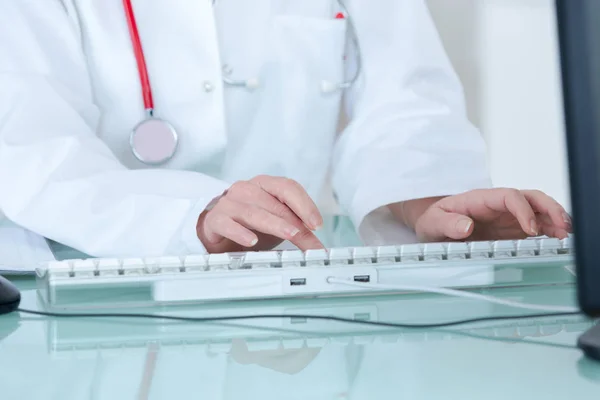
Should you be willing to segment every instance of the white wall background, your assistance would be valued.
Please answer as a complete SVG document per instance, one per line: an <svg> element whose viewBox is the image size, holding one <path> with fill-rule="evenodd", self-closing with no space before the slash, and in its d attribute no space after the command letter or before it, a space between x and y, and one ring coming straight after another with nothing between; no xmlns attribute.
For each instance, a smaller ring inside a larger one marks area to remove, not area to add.
<svg viewBox="0 0 600 400"><path fill-rule="evenodd" d="M558 48L553 0L428 0L430 8L450 57L464 84L470 120L480 128L487 142L492 179L496 186L506 186L524 189L533 188L543 190L570 210L565 141L564 136Z"/></svg>

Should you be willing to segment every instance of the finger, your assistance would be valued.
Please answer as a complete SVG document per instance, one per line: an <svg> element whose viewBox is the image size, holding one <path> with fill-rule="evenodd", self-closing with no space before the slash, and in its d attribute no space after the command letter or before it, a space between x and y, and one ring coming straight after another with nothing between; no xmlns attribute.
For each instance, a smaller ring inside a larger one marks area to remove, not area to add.
<svg viewBox="0 0 600 400"><path fill-rule="evenodd" d="M222 203L222 208L226 214L230 216L235 221L247 228L256 231L277 237L282 239L291 240L301 231L297 227L281 218L276 216L257 206L243 203L227 200Z"/></svg>
<svg viewBox="0 0 600 400"><path fill-rule="evenodd" d="M415 228L420 240L425 241L444 241L448 239L460 240L466 238L472 234L473 230L473 220L470 218L461 214L449 212L437 207L432 207L419 219Z"/></svg>
<svg viewBox="0 0 600 400"><path fill-rule="evenodd" d="M288 240L301 250L318 249L325 248L315 234L311 232L295 213L285 204L280 201L257 185L243 181L235 183L228 192L228 196L233 200L250 205L257 206L295 226L300 231Z"/></svg>
<svg viewBox="0 0 600 400"><path fill-rule="evenodd" d="M556 226L550 216L545 214L540 214L537 216L538 224L540 227L540 233L547 236L556 238L561 239L568 237L569 231L560 227Z"/></svg>
<svg viewBox="0 0 600 400"><path fill-rule="evenodd" d="M279 218L291 224L298 229L298 233L289 238L290 242L301 250L318 249L326 248L324 246L314 233L301 221L295 213L290 210L288 206L280 202L268 193L257 187L257 189L261 191L264 196L270 198L270 200L264 199L265 200L257 205Z"/></svg>
<svg viewBox="0 0 600 400"><path fill-rule="evenodd" d="M318 249L326 248L324 246L314 233L310 231L294 212L287 206L265 191L257 185L249 184L240 184L235 187L233 185L230 194L233 199L237 200L246 204L255 205L295 226L300 231L288 240L301 250Z"/></svg>
<svg viewBox="0 0 600 400"><path fill-rule="evenodd" d="M564 208L555 200L541 191L533 190L526 190L521 192L536 212L547 214L550 217L554 225L566 231L571 231L572 229L570 216L566 212Z"/></svg>
<svg viewBox="0 0 600 400"><path fill-rule="evenodd" d="M523 194L519 190L513 189L501 189L492 192L498 192L502 195L486 196L484 200L485 205L492 210L500 211L504 211L508 210L517 220L525 233L535 236L539 235L539 229L533 209Z"/></svg>
<svg viewBox="0 0 600 400"><path fill-rule="evenodd" d="M549 237L555 237L553 238L563 239L569 237L569 231L560 227L556 226L548 214L538 214L537 217L538 221L538 225L540 228L540 233Z"/></svg>
<svg viewBox="0 0 600 400"><path fill-rule="evenodd" d="M569 232L561 228L559 228L553 225L551 226L543 225L541 229L541 233L546 236L554 238L563 239L567 238L569 236Z"/></svg>
<svg viewBox="0 0 600 400"><path fill-rule="evenodd" d="M324 249L325 247L322 243L312 231L305 227L289 242L291 242L300 249L304 251L314 249Z"/></svg>
<svg viewBox="0 0 600 400"><path fill-rule="evenodd" d="M278 177L260 176L251 180L264 190L272 195L281 202L287 205L303 222L309 228L315 230L320 228L323 223L323 219L316 205L300 184L290 179Z"/></svg>
<svg viewBox="0 0 600 400"><path fill-rule="evenodd" d="M256 234L235 221L229 216L223 213L213 210L207 216L204 227L207 240L212 243L215 244L226 238L244 247L252 247L256 245L258 241Z"/></svg>
<svg viewBox="0 0 600 400"><path fill-rule="evenodd" d="M483 210L490 210L499 213L504 213L509 212L516 218L524 232L529 235L539 235L539 229L533 209L525 197L518 189L490 189L470 192L460 195L447 197L441 204L446 211L469 215L477 214Z"/></svg>
<svg viewBox="0 0 600 400"><path fill-rule="evenodd" d="M293 211L285 204L280 201L257 185L249 182L241 182L234 184L228 192L228 196L232 200L250 205L255 205L291 223L295 224L303 225L303 223Z"/></svg>
<svg viewBox="0 0 600 400"><path fill-rule="evenodd" d="M271 369L275 371L292 375L300 372L309 365L320 352L320 348L305 347L300 349L291 351L287 350L285 354L273 357L266 356L262 356L261 352L257 353L255 363L259 366Z"/></svg>

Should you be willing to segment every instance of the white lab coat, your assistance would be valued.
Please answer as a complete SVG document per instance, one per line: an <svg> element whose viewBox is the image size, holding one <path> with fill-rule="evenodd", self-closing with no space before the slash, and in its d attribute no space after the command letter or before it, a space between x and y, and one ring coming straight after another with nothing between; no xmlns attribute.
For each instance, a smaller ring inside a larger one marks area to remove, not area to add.
<svg viewBox="0 0 600 400"><path fill-rule="evenodd" d="M139 78L121 0L21 0L0 2L0 209L13 221L40 234L95 256L137 256L205 252L194 231L198 216L207 204L235 181L261 174L282 175L298 180L316 200L329 176L341 208L348 213L363 235L377 239L378 228L371 221L388 222L385 204L421 197L453 194L490 185L482 138L466 119L461 86L445 54L423 0L345 0L361 46L362 74L351 90L324 95L320 91L320 81L342 82L350 76L355 65L352 45L346 53L347 21L333 18L338 9L335 0L222 0L213 8L210 0L133 0L133 4L153 88L157 116L169 121L177 128L181 143L175 158L160 168L148 168L135 159L129 147L129 131L144 117ZM259 78L261 86L254 91L222 85L223 65L230 67L232 78ZM350 122L337 134L341 108Z"/></svg>

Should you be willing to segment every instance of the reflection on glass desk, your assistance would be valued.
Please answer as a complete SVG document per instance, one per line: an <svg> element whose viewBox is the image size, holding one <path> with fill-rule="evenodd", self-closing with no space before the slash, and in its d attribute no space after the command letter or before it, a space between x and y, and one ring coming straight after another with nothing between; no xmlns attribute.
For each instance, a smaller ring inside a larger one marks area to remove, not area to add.
<svg viewBox="0 0 600 400"><path fill-rule="evenodd" d="M297 318L260 319L217 324L115 319L75 319L36 317L24 314L0 316L0 399L329 399L376 399L385 398L428 399L556 399L596 396L600 387L600 366L586 361L574 346L578 336L593 323L582 316L535 318L487 322L442 329L410 330ZM441 322L467 318L509 315L523 315L526 311L464 299L422 294L397 295L218 303L204 305L121 310L201 317L231 315L286 314L329 315L359 320L411 323ZM575 305L575 290L571 274L560 265L523 268L520 284L513 287L483 287L479 292L521 302L561 305ZM41 305L33 278L14 278L23 295L22 308L39 309ZM349 227L338 225L339 233L329 236L328 246L350 246L359 244ZM81 301L88 301L84 292Z"/></svg>
<svg viewBox="0 0 600 400"><path fill-rule="evenodd" d="M401 398L421 399L442 398L478 399L567 398L596 393L600 386L594 377L600 374L600 367L584 360L578 350L572 348L578 335L593 323L580 316L499 321L435 330L394 329L311 320L272 319L223 324L199 324L148 320L82 319L60 319L28 316L24 314L0 317L0 330L12 324L14 330L0 344L0 368L4 391L2 399L72 398L115 399L143 398L262 399L350 398L354 399ZM154 311L190 316L298 313L332 315L368 320L417 323L523 313L504 307L461 299L416 294L410 295L308 300L289 300L278 303L262 301ZM519 301L573 305L574 287L565 285L490 290L494 295ZM19 281L24 296L23 307L36 308L38 303L33 282Z"/></svg>

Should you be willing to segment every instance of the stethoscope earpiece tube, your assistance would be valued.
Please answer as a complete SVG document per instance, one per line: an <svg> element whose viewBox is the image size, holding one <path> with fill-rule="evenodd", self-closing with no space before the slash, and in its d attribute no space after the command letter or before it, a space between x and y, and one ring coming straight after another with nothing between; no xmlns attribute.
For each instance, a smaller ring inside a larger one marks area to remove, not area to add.
<svg viewBox="0 0 600 400"><path fill-rule="evenodd" d="M130 35L135 56L138 67L138 70L141 84L144 103L145 108L148 114L152 115L154 108L153 95L144 54L131 1L132 0L123 0L123 4Z"/></svg>

